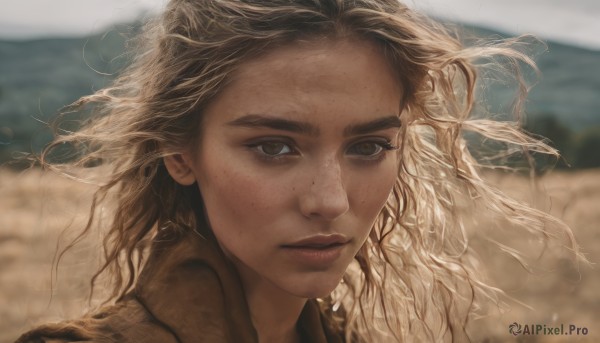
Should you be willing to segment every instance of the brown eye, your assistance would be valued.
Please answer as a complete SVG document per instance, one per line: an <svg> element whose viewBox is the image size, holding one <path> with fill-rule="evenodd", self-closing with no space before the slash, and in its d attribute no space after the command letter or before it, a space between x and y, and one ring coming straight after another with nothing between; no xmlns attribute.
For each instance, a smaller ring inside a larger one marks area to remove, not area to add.
<svg viewBox="0 0 600 343"><path fill-rule="evenodd" d="M292 153L292 149L288 146L290 145L284 143L278 142L266 142L258 145L256 147L260 152L266 155L271 156L275 156L280 155Z"/></svg>
<svg viewBox="0 0 600 343"><path fill-rule="evenodd" d="M349 154L368 157L377 155L383 151L383 148L381 144L374 142L360 142L351 146L348 151Z"/></svg>

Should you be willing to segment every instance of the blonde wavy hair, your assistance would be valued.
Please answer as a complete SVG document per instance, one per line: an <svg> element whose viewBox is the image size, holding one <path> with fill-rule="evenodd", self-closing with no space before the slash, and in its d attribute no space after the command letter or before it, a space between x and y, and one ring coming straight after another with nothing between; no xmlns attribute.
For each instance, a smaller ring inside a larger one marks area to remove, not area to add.
<svg viewBox="0 0 600 343"><path fill-rule="evenodd" d="M578 254L570 229L543 213L508 197L486 183L481 174L482 167L498 167L472 156L464 135L469 132L525 152L557 154L555 150L519 129L519 101L514 105L515 121L493 121L477 114L476 107L476 81L483 68L514 76L520 92L516 100L524 99L527 88L519 72L519 65L535 65L519 48L521 40L501 41L466 48L451 31L395 0L170 0L163 14L149 22L132 47L132 62L110 86L71 104L70 111L92 113L81 129L74 132L63 130L40 156L41 165L71 176L74 167L103 167L103 179L94 196L88 224L73 244L91 230L104 203L114 202L114 218L105 232L103 263L92 280L92 290L100 274L112 276L112 292L106 302L117 300L131 290L147 256L148 246L158 229L168 224L192 230L204 219L197 211L201 200L197 187L178 185L167 173L162 158L179 152L184 147L195 146L204 109L226 85L241 63L283 45L317 37L355 36L377 43L396 71L405 92L400 167L396 184L369 237L331 297L319 300L324 314L343 329L348 342L375 342L452 339L459 342L469 338L464 327L486 300L496 301L500 291L486 284L469 248L465 225L470 214L458 211L461 204L476 199L491 211L539 236L553 236L546 224L553 221L568 238L570 247Z"/></svg>

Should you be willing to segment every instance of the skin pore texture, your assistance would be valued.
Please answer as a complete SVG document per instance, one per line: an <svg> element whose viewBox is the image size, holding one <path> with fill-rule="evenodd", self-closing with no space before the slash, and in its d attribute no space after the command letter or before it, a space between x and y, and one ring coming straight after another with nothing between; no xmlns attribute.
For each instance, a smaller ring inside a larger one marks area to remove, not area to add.
<svg viewBox="0 0 600 343"><path fill-rule="evenodd" d="M277 48L240 65L230 83L204 112L199 145L193 149L164 158L170 175L179 183L189 185L197 182L204 201L209 224L224 252L232 260L240 275L252 317L261 343L299 341L295 326L306 299L326 296L338 285L346 269L366 239L396 180L399 160L398 152L402 88L377 44L351 37L303 41Z"/></svg>

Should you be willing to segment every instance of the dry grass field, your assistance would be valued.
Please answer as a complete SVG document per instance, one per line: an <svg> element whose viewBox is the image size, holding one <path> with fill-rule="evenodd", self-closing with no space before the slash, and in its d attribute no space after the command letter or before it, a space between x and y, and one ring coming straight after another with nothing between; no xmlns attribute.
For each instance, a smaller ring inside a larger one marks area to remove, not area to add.
<svg viewBox="0 0 600 343"><path fill-rule="evenodd" d="M509 246L518 248L526 253L530 250L534 256L539 251L545 252L532 267L532 273L525 271L515 259L499 253L491 244L476 239L472 242L485 262L492 281L516 301L508 301L510 309L501 314L497 314L473 323L472 331L474 342L600 342L600 272L596 265L600 260L600 184L600 169L571 172L555 172L541 178L538 184L539 192L531 192L527 179L515 176L497 175L490 175L489 179L497 185L500 189L518 199L526 201L561 219L571 227L582 251L591 264L574 265L571 252L560 246L551 246L544 250L539 248L539 242L533 242L519 233L510 236L503 241ZM548 328L564 326L565 330L571 325L588 328L588 335L533 335L512 337L509 333L509 325L515 322L522 325L529 324L544 325Z"/></svg>
<svg viewBox="0 0 600 343"><path fill-rule="evenodd" d="M61 232L68 227L76 229L83 225L91 194L89 187L34 170L18 174L0 169L0 342L12 342L20 333L36 324L80 315L85 311L89 277L97 263L97 235L93 234L69 253L60 265L58 273L52 274L52 261ZM512 297L529 306L520 305L517 301L507 301L510 309L475 322L471 329L474 342L600 342L600 273L594 266L582 265L578 271L569 260L569 254L564 249L550 248L532 274L525 271L512 259L496 253L485 240L473 239L473 245L480 248L482 257L487 263L491 279ZM546 195L528 195L528 184L525 179L515 176L489 175L490 179L502 189L518 198L534 201L542 208L561 218L571 226L588 259L593 263L600 260L600 169L567 173L554 173L544 177L540 184ZM511 336L507 327L514 322L525 324L544 324L548 326L573 325L587 328L588 334L584 336ZM522 240L518 234L508 239L507 244L527 247L530 242ZM68 230L60 241L64 244L72 235Z"/></svg>

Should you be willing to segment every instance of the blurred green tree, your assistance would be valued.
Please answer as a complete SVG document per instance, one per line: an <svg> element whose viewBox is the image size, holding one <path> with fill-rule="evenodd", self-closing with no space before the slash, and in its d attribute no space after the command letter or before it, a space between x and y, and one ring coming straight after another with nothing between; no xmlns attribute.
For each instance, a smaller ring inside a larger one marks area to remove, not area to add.
<svg viewBox="0 0 600 343"><path fill-rule="evenodd" d="M577 138L577 145L576 143L577 150L574 161L574 167L579 168L589 168L600 167L600 125L583 131Z"/></svg>
<svg viewBox="0 0 600 343"><path fill-rule="evenodd" d="M543 138L548 140L548 144L558 150L563 158L558 161L551 162L546 158L536 156L536 165L541 165L542 168L547 168L549 163L558 168L564 168L573 163L576 150L574 145L573 132L553 114L543 113L543 114L529 115L524 127L525 130L539 138Z"/></svg>

